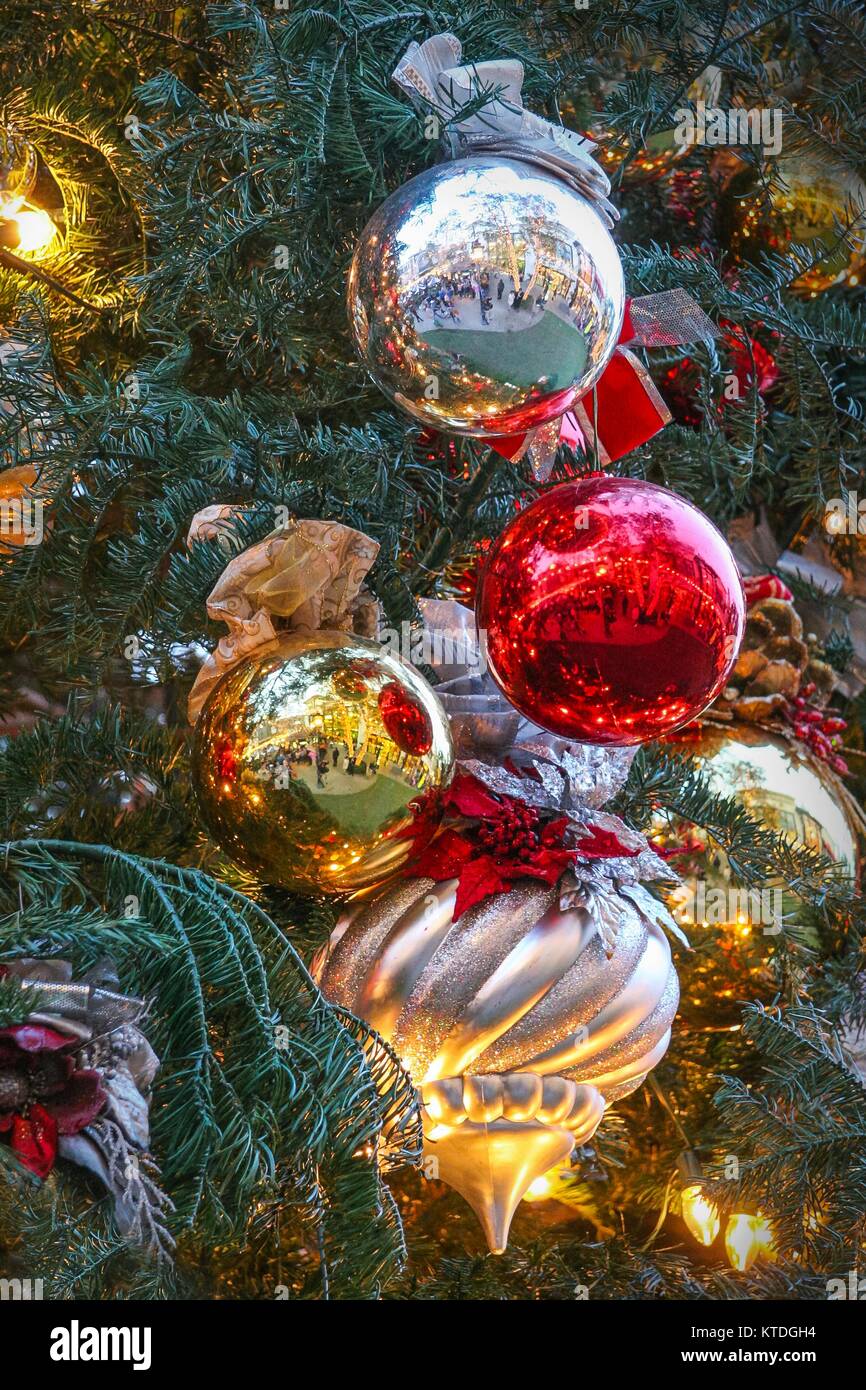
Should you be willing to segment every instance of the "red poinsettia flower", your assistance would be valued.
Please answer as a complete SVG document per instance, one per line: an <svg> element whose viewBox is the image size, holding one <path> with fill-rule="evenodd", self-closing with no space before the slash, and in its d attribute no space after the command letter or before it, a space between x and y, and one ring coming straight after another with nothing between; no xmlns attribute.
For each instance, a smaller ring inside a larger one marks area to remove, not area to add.
<svg viewBox="0 0 866 1390"><path fill-rule="evenodd" d="M39 1024L25 1023L0 1029L0 1135L5 1136L22 1165L42 1179L52 1171L56 1159L59 1135L76 1134L92 1121L104 1106L107 1098L97 1071L75 1069L71 1050L76 1044L68 1036Z"/></svg>
<svg viewBox="0 0 866 1390"><path fill-rule="evenodd" d="M621 857L636 857L640 852L640 847L628 847L612 832L595 825L585 828L586 832L578 842L578 851L581 858L590 859Z"/></svg>
<svg viewBox="0 0 866 1390"><path fill-rule="evenodd" d="M458 882L453 919L490 895L509 891L515 879L531 877L553 884L574 860L575 850L564 846L564 836L570 822L564 817L545 822L541 812L518 799L497 796L470 774L458 771L446 795L446 806L456 815L458 827L446 826L406 872L440 881L456 877Z"/></svg>
<svg viewBox="0 0 866 1390"><path fill-rule="evenodd" d="M470 774L458 770L446 792L446 807L452 807L462 816L473 818L489 816L497 817L503 809L503 801L489 790L476 778Z"/></svg>
<svg viewBox="0 0 866 1390"><path fill-rule="evenodd" d="M720 319L720 325L724 330L724 341L731 350L735 372L743 387L750 387L754 379L757 383L757 390L762 394L769 391L777 383L779 376L779 369L775 358L769 350L747 332L743 326L736 325L725 319ZM757 328L764 326L758 323Z"/></svg>
<svg viewBox="0 0 866 1390"><path fill-rule="evenodd" d="M566 815L547 819L545 812L517 798L497 795L472 775L460 770L446 793L446 809L457 815L456 825L447 825L405 871L407 876L428 877L440 882L455 877L458 881L453 920L486 897L509 891L516 880L531 877L553 885L577 858L584 860L634 855L640 851L624 846L613 833L598 826L578 827ZM575 832L582 832L581 838L575 839ZM513 769L516 776L524 770Z"/></svg>

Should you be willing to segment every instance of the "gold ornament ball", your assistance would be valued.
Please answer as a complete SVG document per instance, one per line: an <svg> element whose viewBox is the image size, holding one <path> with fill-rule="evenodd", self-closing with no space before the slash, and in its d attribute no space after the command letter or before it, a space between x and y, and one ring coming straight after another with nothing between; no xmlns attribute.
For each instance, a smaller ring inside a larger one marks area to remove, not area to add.
<svg viewBox="0 0 866 1390"><path fill-rule="evenodd" d="M684 963L683 1017L691 1026L719 1030L739 1028L743 1001L748 998L770 999L777 989L768 965L778 945L781 920L797 910L798 900L780 878L750 886L735 876L725 853L699 830L696 838L706 846L689 872L678 862L683 881L668 899L668 906L697 949ZM858 812L841 780L800 745L756 724L719 725L707 722L674 741L679 751L695 758L713 793L740 801L753 820L786 839L794 849L822 852L837 864L844 875L857 875L860 863ZM721 948L722 957L704 947L712 940Z"/></svg>
<svg viewBox="0 0 866 1390"><path fill-rule="evenodd" d="M453 775L453 752L447 717L431 688L414 669L372 641L335 631L300 636L288 633L262 655L255 654L228 672L210 694L196 726L192 767L199 805L210 833L231 858L266 881L305 895L344 895L379 884L398 872L432 837L441 817L441 793Z"/></svg>
<svg viewBox="0 0 866 1390"><path fill-rule="evenodd" d="M32 193L37 178L37 154L33 145L21 136L7 128L0 128L0 216L5 217L13 216Z"/></svg>
<svg viewBox="0 0 866 1390"><path fill-rule="evenodd" d="M38 470L31 465L20 465L0 471L0 564L11 547L17 549L33 543L34 526L40 518L40 510L45 506L46 498L38 493Z"/></svg>
<svg viewBox="0 0 866 1390"><path fill-rule="evenodd" d="M814 297L832 285L861 283L866 259L866 235L861 221L852 227L849 241L840 243L836 223L846 226L866 214L866 184L853 170L825 161L819 163L810 159L791 158L780 161L769 210L755 202L743 202L744 218L739 230L739 239L769 245L770 249L784 253L791 244L805 245L815 254L812 242L823 241L827 247L827 255L792 282L791 288Z"/></svg>
<svg viewBox="0 0 866 1390"><path fill-rule="evenodd" d="M741 800L751 816L798 847L823 852L853 875L857 871L859 860L858 834L844 787L826 765L796 744L757 725L738 724L727 728L705 723L695 744L686 746L698 758L714 792Z"/></svg>

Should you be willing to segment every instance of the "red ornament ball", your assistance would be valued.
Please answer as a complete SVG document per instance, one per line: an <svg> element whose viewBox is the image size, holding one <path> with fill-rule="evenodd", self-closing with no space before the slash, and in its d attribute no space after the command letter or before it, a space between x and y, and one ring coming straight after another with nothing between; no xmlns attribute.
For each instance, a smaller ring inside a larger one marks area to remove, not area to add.
<svg viewBox="0 0 866 1390"><path fill-rule="evenodd" d="M378 697L378 705L384 727L399 749L416 756L422 756L431 750L433 739L433 731L430 717L420 702L396 683L390 682L382 688Z"/></svg>
<svg viewBox="0 0 866 1390"><path fill-rule="evenodd" d="M667 490L642 481L596 475L548 491L517 516L496 542L481 578L476 608L478 629L485 634L490 672L510 702L534 723L555 734L585 743L623 746L663 736L698 716L724 687L743 634L745 607L742 585L733 555L719 531L695 506Z"/></svg>

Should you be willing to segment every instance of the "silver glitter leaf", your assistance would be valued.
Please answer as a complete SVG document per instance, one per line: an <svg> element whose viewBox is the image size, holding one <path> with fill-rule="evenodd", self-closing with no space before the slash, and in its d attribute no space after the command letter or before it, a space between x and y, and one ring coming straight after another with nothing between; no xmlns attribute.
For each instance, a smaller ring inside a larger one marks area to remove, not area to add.
<svg viewBox="0 0 866 1390"><path fill-rule="evenodd" d="M621 890L638 908L647 919L655 922L666 930L688 949L691 949L688 938L679 926L665 905L639 884L623 885Z"/></svg>

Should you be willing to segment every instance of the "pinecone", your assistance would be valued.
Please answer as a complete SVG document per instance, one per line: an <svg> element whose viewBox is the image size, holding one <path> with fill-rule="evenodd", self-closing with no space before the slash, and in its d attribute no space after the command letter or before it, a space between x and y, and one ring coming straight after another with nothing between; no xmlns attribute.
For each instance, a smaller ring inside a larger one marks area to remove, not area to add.
<svg viewBox="0 0 866 1390"><path fill-rule="evenodd" d="M748 612L743 641L734 671L717 712L727 717L732 716L758 723L783 711L791 701L796 699L805 685L812 684L818 693L813 702L823 705L829 700L836 682L835 672L819 658L804 635L802 621L791 600L768 597L756 601Z"/></svg>

